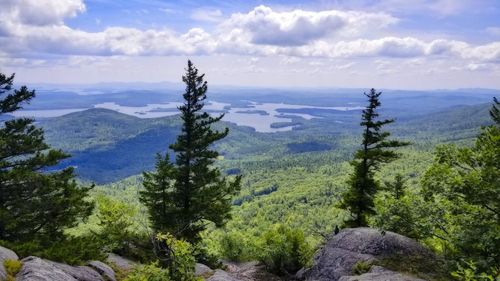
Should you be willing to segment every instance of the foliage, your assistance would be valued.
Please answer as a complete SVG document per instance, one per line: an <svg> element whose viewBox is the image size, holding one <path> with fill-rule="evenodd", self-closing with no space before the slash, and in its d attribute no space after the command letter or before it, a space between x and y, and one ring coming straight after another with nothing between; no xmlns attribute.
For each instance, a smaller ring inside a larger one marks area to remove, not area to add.
<svg viewBox="0 0 500 281"><path fill-rule="evenodd" d="M384 189L375 199L375 205L376 213L370 221L370 225L386 231L392 231L414 239L420 240L431 236L432 228L428 219L429 207L420 194L415 192L408 192L405 184L406 180L401 174L397 174L393 182L386 182Z"/></svg>
<svg viewBox="0 0 500 281"><path fill-rule="evenodd" d="M193 255L194 250L192 245L188 242L176 239L172 234L162 234L160 233L156 236L158 245L156 247L157 255L162 263L168 267L170 276L172 280L181 281L188 281L197 280L194 276L195 263L196 263L195 259Z"/></svg>
<svg viewBox="0 0 500 281"><path fill-rule="evenodd" d="M157 261L148 265L144 265L136 267L123 281L169 281L171 280L169 271L160 267Z"/></svg>
<svg viewBox="0 0 500 281"><path fill-rule="evenodd" d="M268 269L269 270L278 274L293 274L303 267L309 265L312 258L313 251L306 241L303 232L298 229L293 229L283 224L279 224L274 226L271 230L263 234L262 240L259 245L260 255L260 261L265 264Z"/></svg>
<svg viewBox="0 0 500 281"><path fill-rule="evenodd" d="M354 227L367 226L369 216L375 214L374 197L379 188L379 184L374 177L374 172L378 170L381 164L390 162L398 158L398 154L390 149L408 145L409 143L386 139L390 136L390 132L380 132L382 126L393 123L394 119L376 120L379 115L376 110L381 104L379 100L381 93L372 88L369 94L364 93L368 98L369 104L363 111L360 125L364 128L362 144L362 148L355 153L354 159L351 163L354 169L348 181L349 189L343 195L341 206L351 212L352 217L345 222L346 226Z"/></svg>
<svg viewBox="0 0 500 281"><path fill-rule="evenodd" d="M42 258L74 265L84 264L90 260L105 260L106 254L103 250L103 243L96 235L89 235L76 237L67 235L64 238L56 241L47 242L44 240L35 240L24 242L2 242L6 247L11 249L17 253L20 257L35 256Z"/></svg>
<svg viewBox="0 0 500 281"><path fill-rule="evenodd" d="M447 245L452 251L449 255L456 258L465 257L474 261L482 270L500 264L500 256L498 250L500 245L500 127L494 125L484 128L478 137L474 146L461 148L454 145L439 146L436 150L434 163L430 166L422 181L425 197L433 204L440 207L433 213L433 232L444 240Z"/></svg>
<svg viewBox="0 0 500 281"><path fill-rule="evenodd" d="M156 172L143 172L144 181L143 182L144 190L139 192L142 204L147 208L151 225L155 231L165 231L171 229L176 223L173 213L176 209L176 208L173 196L173 184L175 175L175 167L170 162L168 156L162 158L160 154L158 154L156 164Z"/></svg>
<svg viewBox="0 0 500 281"><path fill-rule="evenodd" d="M202 112L208 84L189 60L184 79L186 89L183 95L184 103L179 109L181 113L182 125L182 130L175 143L169 147L176 153L176 160L175 171L168 162L163 162L159 159L157 163L157 174L145 174L145 186L146 192L141 193L141 200L150 210L151 219L156 232L170 232L176 237L185 239L191 242L196 242L199 238L199 233L206 229L207 221L212 222L217 226L223 226L230 217L231 202L232 198L240 189L240 176L230 183L221 174L220 170L213 166L220 153L211 149L214 143L226 137L229 131L226 127L224 131L213 130L211 126L220 121L224 115L213 118L206 112ZM153 210L159 203L161 212L158 217L158 210Z"/></svg>
<svg viewBox="0 0 500 281"><path fill-rule="evenodd" d="M73 168L67 168L50 172L50 168L69 156L61 151L52 149L45 143L43 130L35 127L33 119L23 118L7 119L0 127L0 239L24 246L28 245L36 251L46 251L46 247L52 249L51 254L55 253L56 245L65 242L64 229L77 225L80 220L84 219L91 214L94 204L86 198L91 187L79 187L74 179ZM10 114L22 108L23 104L28 103L35 97L35 92L29 90L24 86L17 90L12 89L14 75L8 77L0 73L0 117ZM73 259L74 252L65 252L68 256L57 256L62 259Z"/></svg>
<svg viewBox="0 0 500 281"><path fill-rule="evenodd" d="M219 241L220 245L219 244L221 255L225 258L232 261L244 261L250 259L252 255L253 250L244 234L236 231L232 231L228 232L224 232L222 236Z"/></svg>
<svg viewBox="0 0 500 281"><path fill-rule="evenodd" d="M488 274L484 272L480 272L476 265L473 261L463 263L465 264L457 263L457 270L450 274L457 280L464 281L495 281L500 279L500 270L498 269L491 268L490 271L493 274Z"/></svg>
<svg viewBox="0 0 500 281"><path fill-rule="evenodd" d="M22 265L21 261L17 260L16 260L7 259L3 261L3 265L6 271L8 276L8 281L10 277L10 279L15 280L15 277L17 274L21 269Z"/></svg>
<svg viewBox="0 0 500 281"><path fill-rule="evenodd" d="M353 266L352 270L353 274L357 275L361 275L368 272L371 268L372 266L371 262L365 261L359 261Z"/></svg>
<svg viewBox="0 0 500 281"><path fill-rule="evenodd" d="M133 218L137 212L136 208L126 203L101 194L96 196L98 209L97 216L99 229L97 233L98 237L102 240L107 252L117 251L122 252L128 252L130 247L130 243L133 235L131 227L133 226Z"/></svg>

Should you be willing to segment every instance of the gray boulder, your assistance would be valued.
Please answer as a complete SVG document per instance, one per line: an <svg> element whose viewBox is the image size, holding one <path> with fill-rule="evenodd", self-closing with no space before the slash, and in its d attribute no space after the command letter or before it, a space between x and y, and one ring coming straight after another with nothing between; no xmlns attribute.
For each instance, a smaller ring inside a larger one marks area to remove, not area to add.
<svg viewBox="0 0 500 281"><path fill-rule="evenodd" d="M107 259L107 263L109 264L113 264L118 268L123 271L128 272L132 270L133 268L137 266L137 263L135 262L115 254L111 253L109 253Z"/></svg>
<svg viewBox="0 0 500 281"><path fill-rule="evenodd" d="M205 280L210 281L242 281L242 279L236 278L231 275L228 273L222 270L217 269L215 272L212 276Z"/></svg>
<svg viewBox="0 0 500 281"><path fill-rule="evenodd" d="M103 277L97 272L91 268L87 266L72 266L65 264L44 260L47 263L61 270L65 273L71 276L75 279L81 281L104 281Z"/></svg>
<svg viewBox="0 0 500 281"><path fill-rule="evenodd" d="M425 281L425 280L407 275L388 270L382 267L378 266L372 266L368 273L363 274L356 276L344 276L339 279L339 281Z"/></svg>
<svg viewBox="0 0 500 281"><path fill-rule="evenodd" d="M7 273L3 265L5 260L17 260L19 259L16 253L11 250L4 247L0 246L0 280L6 280L7 276Z"/></svg>
<svg viewBox="0 0 500 281"><path fill-rule="evenodd" d="M309 280L326 281L338 281L342 276L353 276L353 268L359 261L377 265L381 265L394 272L404 272L411 269L417 273L421 272L426 274L438 271L441 264L439 260L431 251L420 244L416 241L401 235L391 232L382 233L378 230L369 228L353 228L349 229L345 229L330 238L325 245L316 255L314 259L312 268L305 275L305 279ZM376 274L382 274L379 272L370 272L372 277ZM346 279L349 280L361 280L359 275L356 279ZM366 280L377 280L375 279L363 279ZM396 280L407 280L405 279L393 279Z"/></svg>
<svg viewBox="0 0 500 281"><path fill-rule="evenodd" d="M79 281L53 264L37 257L30 256L22 260L23 264L21 269L16 277L16 281Z"/></svg>
<svg viewBox="0 0 500 281"><path fill-rule="evenodd" d="M198 277L207 277L211 276L214 272L211 268L205 265L200 263L196 263L195 267L195 271L194 275Z"/></svg>
<svg viewBox="0 0 500 281"><path fill-rule="evenodd" d="M116 281L115 273L111 267L104 263L99 261L92 261L88 263L88 266L92 268L96 271L102 276L103 276L106 281Z"/></svg>
<svg viewBox="0 0 500 281"><path fill-rule="evenodd" d="M95 261L90 262L88 266L72 266L65 264L42 259L37 257L30 256L22 260L23 264L20 271L16 277L16 281L116 281L113 270L103 263Z"/></svg>

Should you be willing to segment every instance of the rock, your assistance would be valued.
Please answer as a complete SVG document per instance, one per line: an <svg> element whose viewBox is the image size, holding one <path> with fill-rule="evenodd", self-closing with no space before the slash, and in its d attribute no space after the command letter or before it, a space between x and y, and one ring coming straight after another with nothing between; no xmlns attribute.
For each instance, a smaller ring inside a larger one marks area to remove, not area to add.
<svg viewBox="0 0 500 281"><path fill-rule="evenodd" d="M344 276L339 279L339 281L425 281L425 280L418 278L406 275L389 270L379 266L372 266L368 273L356 276Z"/></svg>
<svg viewBox="0 0 500 281"><path fill-rule="evenodd" d="M195 268L195 276L200 277L208 277L212 275L214 271L212 269L205 265L200 263L196 263Z"/></svg>
<svg viewBox="0 0 500 281"><path fill-rule="evenodd" d="M353 276L353 266L360 261L378 265L382 265L395 273L406 269L410 269L425 273L432 271L437 272L441 264L439 260L431 251L420 244L416 241L401 235L391 232L386 232L383 235L379 230L368 228L353 228L349 229L345 229L330 238L325 245L316 255L314 259L312 268L306 273L306 280L329 281L336 281L345 276ZM379 272L371 272L368 274L383 274ZM357 279L346 279L349 280L359 280ZM407 280L405 279L394 279L397 280Z"/></svg>
<svg viewBox="0 0 500 281"><path fill-rule="evenodd" d="M65 264L42 259L40 258L31 256L22 260L23 264L20 271L16 277L16 281L86 281L116 281L113 270L106 265L100 262L93 262L89 263L89 266L72 266Z"/></svg>
<svg viewBox="0 0 500 281"><path fill-rule="evenodd" d="M16 277L16 281L79 281L73 277L51 263L37 257L30 256L22 260L23 264L21 269Z"/></svg>
<svg viewBox="0 0 500 281"><path fill-rule="evenodd" d="M116 281L115 273L111 267L104 263L99 261L92 261L88 263L88 266L92 268L96 271L102 276L103 276L106 281Z"/></svg>
<svg viewBox="0 0 500 281"><path fill-rule="evenodd" d="M215 272L212 276L205 280L210 281L242 281L242 279L238 279L234 277L228 273L222 270L217 269Z"/></svg>
<svg viewBox="0 0 500 281"><path fill-rule="evenodd" d="M61 270L74 278L79 281L105 281L105 279L97 272L93 269L87 266L72 266L65 264L50 261L44 260L47 263Z"/></svg>
<svg viewBox="0 0 500 281"><path fill-rule="evenodd" d="M19 259L16 253L11 250L4 247L0 246L0 280L6 280L7 276L7 273L5 269L3 264L5 260L17 260Z"/></svg>
<svg viewBox="0 0 500 281"><path fill-rule="evenodd" d="M115 254L111 253L109 255L108 253L107 261L109 264L113 264L117 266L119 269L127 272L132 270L133 268L137 266L137 263L134 262L130 260Z"/></svg>

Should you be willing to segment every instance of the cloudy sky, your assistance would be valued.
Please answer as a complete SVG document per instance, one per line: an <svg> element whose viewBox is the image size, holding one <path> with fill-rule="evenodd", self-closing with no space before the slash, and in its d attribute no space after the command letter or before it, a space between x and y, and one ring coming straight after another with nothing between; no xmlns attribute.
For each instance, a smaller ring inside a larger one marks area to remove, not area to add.
<svg viewBox="0 0 500 281"><path fill-rule="evenodd" d="M0 0L0 72L16 72L18 82L39 83L151 82L168 81L179 82L187 59L192 59L211 84L277 87L365 87L411 89L458 88L475 87L500 89L500 0L323 0L297 1L207 0L203 1L183 0Z"/></svg>

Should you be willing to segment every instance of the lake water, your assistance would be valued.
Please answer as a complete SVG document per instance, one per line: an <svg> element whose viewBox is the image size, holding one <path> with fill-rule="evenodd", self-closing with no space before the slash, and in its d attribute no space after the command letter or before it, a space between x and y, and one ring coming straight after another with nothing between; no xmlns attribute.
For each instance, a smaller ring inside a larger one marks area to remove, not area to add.
<svg viewBox="0 0 500 281"><path fill-rule="evenodd" d="M231 107L231 104L212 101L205 105L204 109L213 112L226 112L223 120L234 123L240 126L248 126L253 128L257 131L267 133L284 131L288 131L293 129L290 116L299 117L308 120L319 117L308 114L298 113L281 113L277 109L321 109L345 111L362 109L358 106L344 107L322 107L302 105L296 105L281 103L258 103L252 102L249 106L244 108L236 107ZM95 108L104 108L140 118L155 118L175 115L178 114L177 108L182 103L173 102L158 104L150 104L138 107L124 106L118 104L114 102L107 102L94 105ZM87 110L84 108L79 108L77 109L62 109L40 110L26 110L18 111L13 114L17 117L26 117L45 118L56 117L79 111ZM290 123L291 125L278 128L271 128L272 123Z"/></svg>

